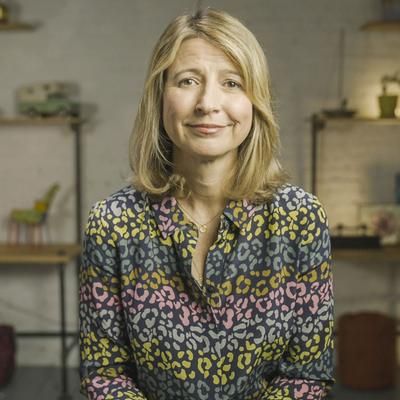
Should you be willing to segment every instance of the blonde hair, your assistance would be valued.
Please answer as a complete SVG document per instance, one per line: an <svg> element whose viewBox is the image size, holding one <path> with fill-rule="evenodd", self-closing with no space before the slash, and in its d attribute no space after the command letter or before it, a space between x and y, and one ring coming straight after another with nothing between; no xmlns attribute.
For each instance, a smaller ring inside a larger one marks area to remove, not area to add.
<svg viewBox="0 0 400 400"><path fill-rule="evenodd" d="M180 196L188 195L188 190L184 178L173 173L172 156L172 144L162 126L162 99L167 70L174 60L183 41L192 38L202 38L223 51L238 69L242 76L245 91L253 105L253 121L251 131L238 150L238 160L236 168L225 189L225 196L230 199L246 199L254 201L264 201L270 199L278 187L285 183L287 177L278 160L278 155L280 144L278 127L272 110L268 68L264 52L254 35L239 21L223 11L208 8L193 15L181 15L171 22L159 39L154 49L149 67L142 98L140 102L129 144L130 163L133 173L132 182L137 189L145 191L154 196L160 196L173 192Z"/></svg>

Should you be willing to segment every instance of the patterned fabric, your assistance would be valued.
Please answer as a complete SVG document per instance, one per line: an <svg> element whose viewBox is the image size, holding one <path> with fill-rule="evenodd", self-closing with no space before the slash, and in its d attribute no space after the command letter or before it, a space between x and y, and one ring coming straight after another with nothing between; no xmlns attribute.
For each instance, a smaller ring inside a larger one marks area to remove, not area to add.
<svg viewBox="0 0 400 400"><path fill-rule="evenodd" d="M333 319L332 281L330 262L330 244L326 216L317 198L295 186L285 184L268 204L257 205L244 201L232 201L228 203L221 217L217 240L209 250L205 267L205 284L202 290L191 276L191 262L198 236L197 227L186 218L172 196L157 202L129 186L95 205L91 211L86 231L81 276L80 334L82 391L92 400L122 399L177 400L186 399L223 400L280 399L324 399L332 383Z"/></svg>

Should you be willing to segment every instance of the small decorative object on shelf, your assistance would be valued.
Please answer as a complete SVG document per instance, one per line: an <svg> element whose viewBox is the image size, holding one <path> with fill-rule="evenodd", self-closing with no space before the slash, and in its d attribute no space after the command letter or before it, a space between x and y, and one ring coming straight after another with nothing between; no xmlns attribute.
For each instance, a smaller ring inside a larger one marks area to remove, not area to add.
<svg viewBox="0 0 400 400"><path fill-rule="evenodd" d="M59 189L59 185L57 183L52 185L41 199L35 201L33 208L27 209L13 209L10 214L8 224L8 244L17 244L21 242L20 232L20 228L25 230L25 238L27 243L34 244L43 244L43 230L46 226L49 209L56 193Z"/></svg>
<svg viewBox="0 0 400 400"><path fill-rule="evenodd" d="M0 24L2 24L7 23L9 18L9 11L8 7L5 3L4 1L0 1Z"/></svg>
<svg viewBox="0 0 400 400"><path fill-rule="evenodd" d="M397 225L394 214L387 211L382 211L373 215L372 222L371 220L374 231L381 237L382 244L397 244Z"/></svg>
<svg viewBox="0 0 400 400"><path fill-rule="evenodd" d="M9 0L0 0L0 31L30 31L35 29L39 24L35 24L23 22L20 21L21 7L15 1Z"/></svg>
<svg viewBox="0 0 400 400"><path fill-rule="evenodd" d="M397 104L398 99L398 95L394 94L387 94L387 87L389 83L398 83L400 86L400 70L390 75L385 75L381 78L382 94L378 97L380 112L380 118L396 118L395 112Z"/></svg>
<svg viewBox="0 0 400 400"><path fill-rule="evenodd" d="M366 204L360 206L360 217L361 223L366 224L368 228L368 233L370 233L379 236L381 245L397 245L400 241L400 205L394 204Z"/></svg>
<svg viewBox="0 0 400 400"><path fill-rule="evenodd" d="M356 110L347 108L347 99L342 99L341 103L339 108L333 109L323 109L322 111L323 115L329 118L351 118L356 114Z"/></svg>
<svg viewBox="0 0 400 400"><path fill-rule="evenodd" d="M18 113L31 117L45 117L64 116L79 117L80 113L80 103L76 102L71 99L72 85L62 82L48 82L25 86L18 89L16 93L17 109Z"/></svg>

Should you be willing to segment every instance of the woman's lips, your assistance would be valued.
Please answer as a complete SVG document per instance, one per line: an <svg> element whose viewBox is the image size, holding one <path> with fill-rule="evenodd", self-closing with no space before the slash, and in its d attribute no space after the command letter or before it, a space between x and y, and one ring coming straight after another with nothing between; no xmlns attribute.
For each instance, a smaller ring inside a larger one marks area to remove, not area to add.
<svg viewBox="0 0 400 400"><path fill-rule="evenodd" d="M227 125L207 124L189 124L190 127L203 134L211 134L216 133L220 130L226 127Z"/></svg>

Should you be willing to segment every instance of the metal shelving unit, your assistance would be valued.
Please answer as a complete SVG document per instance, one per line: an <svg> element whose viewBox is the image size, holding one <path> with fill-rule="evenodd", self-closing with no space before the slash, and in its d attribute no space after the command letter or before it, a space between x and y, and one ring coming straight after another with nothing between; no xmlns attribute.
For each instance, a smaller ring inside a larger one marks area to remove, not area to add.
<svg viewBox="0 0 400 400"><path fill-rule="evenodd" d="M60 287L60 331L54 332L44 332L40 331L32 332L17 332L17 337L34 337L38 338L59 337L61 340L61 387L60 400L67 400L71 399L68 390L67 367L67 358L70 351L76 344L78 335L77 332L66 332L65 309L65 278L64 274L65 266L71 261L76 260L76 275L78 276L80 261L80 245L82 237L81 228L82 224L81 205L82 199L81 192L82 188L81 175L81 127L84 121L78 118L66 117L32 118L22 117L0 117L0 127L21 126L28 128L34 126L66 126L70 128L74 135L74 142L75 196L75 209L76 233L75 244L63 244L34 246L20 245L12 246L0 245L0 264L47 265L51 265L58 266ZM66 341L67 337L72 337L73 341L68 348Z"/></svg>
<svg viewBox="0 0 400 400"><path fill-rule="evenodd" d="M337 249L333 248L333 259L341 261L364 263L384 262L392 265L389 281L391 296L391 314L395 315L396 304L399 300L399 295L396 288L397 276L397 269L400 263L400 246L389 246L391 247L371 248ZM316 113L311 116L311 181L312 193L317 194L317 174L318 152L318 139L320 134L328 124L340 124L344 126L351 124L373 124L377 126L400 125L400 119L384 119L360 117L344 118L328 118L322 114ZM397 333L400 334L400 329Z"/></svg>
<svg viewBox="0 0 400 400"><path fill-rule="evenodd" d="M362 123L373 124L377 126L390 125L400 125L400 118L392 118L388 119L364 117L338 118L327 117L320 113L314 113L311 117L311 189L312 193L317 194L317 173L318 151L318 139L320 134L328 124L338 123L339 124L345 125L357 123L357 124Z"/></svg>
<svg viewBox="0 0 400 400"><path fill-rule="evenodd" d="M15 117L0 117L0 127L7 126L69 126L74 135L74 156L75 178L75 187L76 199L75 203L76 233L76 242L81 243L81 234L82 218L81 211L82 197L81 193L82 189L81 174L81 127L84 122L82 119L71 117L60 117L38 118L30 118L17 116Z"/></svg>

